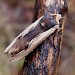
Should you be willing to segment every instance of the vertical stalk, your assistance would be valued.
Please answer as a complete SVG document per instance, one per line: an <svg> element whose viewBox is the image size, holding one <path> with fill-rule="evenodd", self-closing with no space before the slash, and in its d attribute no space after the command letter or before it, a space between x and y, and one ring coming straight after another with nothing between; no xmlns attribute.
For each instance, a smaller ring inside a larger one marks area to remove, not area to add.
<svg viewBox="0 0 75 75"><path fill-rule="evenodd" d="M64 13L61 12L65 10L63 10L61 11L60 12L62 15L64 17L61 21L60 19L61 23L60 22L59 32L58 30L54 31L56 32L54 33L49 37L40 45L31 53L26 57L24 64L20 71L18 75L56 75L57 69L59 64L58 64L60 56L61 45L62 43L62 38L64 26L64 22L63 24L64 20L65 17L64 16ZM34 15L33 22L45 13L46 7L45 9L45 5L49 5L47 3L47 1L50 2L51 0L36 0L35 3L36 1L35 6L35 11ZM56 9L54 8L50 8L50 11ZM57 2L62 1L64 0L57 0ZM56 10L58 14L59 14L59 11L60 10ZM52 2L56 1L54 0L52 0ZM54 10L53 13L51 14L54 14Z"/></svg>

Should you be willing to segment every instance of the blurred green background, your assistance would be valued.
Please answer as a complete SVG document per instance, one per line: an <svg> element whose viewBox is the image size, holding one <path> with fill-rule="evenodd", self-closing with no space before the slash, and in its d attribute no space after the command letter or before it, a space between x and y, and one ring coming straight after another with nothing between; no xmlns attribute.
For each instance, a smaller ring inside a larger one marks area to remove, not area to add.
<svg viewBox="0 0 75 75"><path fill-rule="evenodd" d="M9 56L4 54L3 52L4 50L17 35L24 30L27 26L31 24L33 17L34 2L35 4L34 0L0 0L0 75L17 75L18 71L19 71L23 64L24 59L21 59L21 60L14 63L9 63ZM69 8L68 13L66 20L63 39L63 44L61 54L60 64L58 72L58 75L75 75L75 0L67 0L68 8Z"/></svg>

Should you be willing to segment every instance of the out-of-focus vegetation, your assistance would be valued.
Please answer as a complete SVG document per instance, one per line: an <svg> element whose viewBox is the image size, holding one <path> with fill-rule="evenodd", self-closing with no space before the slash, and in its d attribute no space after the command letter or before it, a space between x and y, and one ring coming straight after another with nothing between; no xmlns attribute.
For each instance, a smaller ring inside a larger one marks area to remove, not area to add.
<svg viewBox="0 0 75 75"><path fill-rule="evenodd" d="M21 32L32 22L33 14L34 4L34 0L28 1L30 0L25 1L27 0L4 0L0 1L0 75L17 75L17 74L19 70L22 66L23 65L23 61L24 59L21 60L17 62L13 63L9 63L9 56L4 54L3 52L4 50L16 36Z"/></svg>
<svg viewBox="0 0 75 75"><path fill-rule="evenodd" d="M25 59L21 59L21 60L14 63L10 63L8 62L9 56L4 54L3 52L4 50L17 35L21 32L31 23L33 18L34 0L0 0L0 75L16 75L21 67L23 63L23 60ZM67 5L68 3L69 10L66 21L65 25L64 36L63 41L63 45L61 53L61 60L58 72L58 75L75 75L75 59L74 61L75 53L75 7L74 9L75 5L75 0L67 0Z"/></svg>
<svg viewBox="0 0 75 75"><path fill-rule="evenodd" d="M61 54L61 60L59 68L59 74L57 75L75 75L75 7L74 9L75 5L75 0L67 0L68 8L68 14L66 20L64 34L63 40L63 44Z"/></svg>

